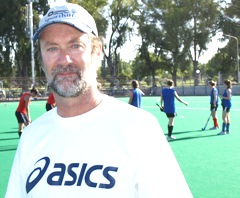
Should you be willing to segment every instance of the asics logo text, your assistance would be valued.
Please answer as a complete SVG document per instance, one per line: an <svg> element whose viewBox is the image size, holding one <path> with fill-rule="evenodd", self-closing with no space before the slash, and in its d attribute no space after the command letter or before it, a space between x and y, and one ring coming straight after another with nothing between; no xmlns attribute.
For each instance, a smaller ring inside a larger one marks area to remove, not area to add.
<svg viewBox="0 0 240 198"><path fill-rule="evenodd" d="M43 177L48 169L52 168L51 173L48 173L46 181L48 185L55 186L74 186L72 185L81 186L84 182L88 187L98 188L109 189L114 187L116 182L114 177L109 173L118 171L118 167L98 165L91 166L86 163L72 163L67 166L63 163L55 163L51 168L50 163L50 159L47 157L43 157L35 163L35 165L41 162L42 167L37 167L29 174L26 185L26 190L28 194L38 183ZM92 174L99 175L101 176L100 181L103 181L104 177L107 182L103 183L102 182L94 181L95 180L90 178ZM45 165L42 165L43 161Z"/></svg>

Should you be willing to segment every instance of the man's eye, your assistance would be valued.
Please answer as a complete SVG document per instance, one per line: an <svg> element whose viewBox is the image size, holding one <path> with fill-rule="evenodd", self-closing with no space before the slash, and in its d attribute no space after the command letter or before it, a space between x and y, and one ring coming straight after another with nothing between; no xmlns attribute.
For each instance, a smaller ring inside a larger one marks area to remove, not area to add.
<svg viewBox="0 0 240 198"><path fill-rule="evenodd" d="M52 48L48 48L47 51L56 51L58 49L55 47L50 47Z"/></svg>
<svg viewBox="0 0 240 198"><path fill-rule="evenodd" d="M83 48L83 45L79 44L74 44L73 43L72 48L76 49Z"/></svg>

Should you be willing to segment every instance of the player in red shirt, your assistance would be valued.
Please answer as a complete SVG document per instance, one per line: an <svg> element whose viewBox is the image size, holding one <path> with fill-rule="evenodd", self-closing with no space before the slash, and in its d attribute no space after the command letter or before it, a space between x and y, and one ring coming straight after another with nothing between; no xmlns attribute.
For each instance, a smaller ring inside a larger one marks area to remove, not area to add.
<svg viewBox="0 0 240 198"><path fill-rule="evenodd" d="M53 92L51 92L48 98L46 105L46 110L48 111L55 107L56 105L56 103L54 97Z"/></svg>
<svg viewBox="0 0 240 198"><path fill-rule="evenodd" d="M29 106L31 102L31 98L33 98L37 97L38 93L39 93L37 89L33 87L30 91L31 92L27 92L23 93L20 99L18 107L15 113L16 117L17 117L18 125L18 131L19 137L21 137L22 131L24 127L24 125L26 126L30 124L31 122L30 111Z"/></svg>

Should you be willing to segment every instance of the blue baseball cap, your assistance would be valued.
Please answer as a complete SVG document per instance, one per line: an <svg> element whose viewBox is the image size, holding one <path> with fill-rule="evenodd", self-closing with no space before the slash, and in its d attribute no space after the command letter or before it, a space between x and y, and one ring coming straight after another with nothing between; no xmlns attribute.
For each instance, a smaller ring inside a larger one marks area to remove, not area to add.
<svg viewBox="0 0 240 198"><path fill-rule="evenodd" d="M58 5L54 7L50 8L46 15L40 20L39 27L35 33L33 37L33 41L34 41L38 40L39 36L39 35L43 29L50 25L57 23L62 23L67 24L74 27L79 30L85 33L92 33L96 36L98 36L98 33L95 21L93 17L82 7L76 4L68 3L63 4L65 5Z"/></svg>

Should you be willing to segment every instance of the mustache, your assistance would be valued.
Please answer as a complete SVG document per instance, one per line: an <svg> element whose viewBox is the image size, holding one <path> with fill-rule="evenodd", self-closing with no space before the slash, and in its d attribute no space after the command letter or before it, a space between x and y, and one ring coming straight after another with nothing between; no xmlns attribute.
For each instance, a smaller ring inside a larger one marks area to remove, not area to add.
<svg viewBox="0 0 240 198"><path fill-rule="evenodd" d="M82 72L80 71L82 70L78 69L80 68L74 65L69 65L65 66L61 65L59 65L54 69L52 71L52 75L56 76L57 75L62 73L66 73L71 72L76 73L80 75L81 75Z"/></svg>
<svg viewBox="0 0 240 198"><path fill-rule="evenodd" d="M85 92L86 87L86 83L84 79L83 72L80 68L75 65L68 64L70 65L58 65L54 68L52 70L52 75L50 79L49 80L49 84L53 91L54 91L59 95L63 97L76 97ZM63 73L72 73L74 74L69 76L63 77L59 77L58 74L60 75Z"/></svg>

